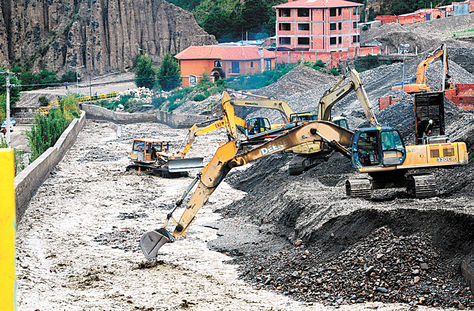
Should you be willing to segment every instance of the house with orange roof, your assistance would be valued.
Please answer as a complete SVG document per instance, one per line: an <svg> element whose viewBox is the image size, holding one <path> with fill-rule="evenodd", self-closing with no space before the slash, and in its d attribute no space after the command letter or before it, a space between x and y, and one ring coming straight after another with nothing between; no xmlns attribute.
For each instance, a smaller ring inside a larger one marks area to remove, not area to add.
<svg viewBox="0 0 474 311"><path fill-rule="evenodd" d="M208 46L191 46L174 56L179 62L181 70L182 86L192 86L197 84L204 74L210 75L212 81L217 81L221 79L235 76L253 74L276 68L275 67L275 53L256 46L236 46L212 45Z"/></svg>

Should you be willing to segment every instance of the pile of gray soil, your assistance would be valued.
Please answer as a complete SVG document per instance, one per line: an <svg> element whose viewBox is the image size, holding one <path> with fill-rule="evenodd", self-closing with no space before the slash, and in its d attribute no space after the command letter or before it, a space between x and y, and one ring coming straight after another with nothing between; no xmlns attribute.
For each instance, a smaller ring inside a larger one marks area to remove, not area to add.
<svg viewBox="0 0 474 311"><path fill-rule="evenodd" d="M409 197L404 190L379 190L371 201L345 197L344 182L346 178L358 176L349 161L337 153L326 162L298 176L289 176L287 170L291 154L278 154L252 164L248 169L230 173L226 181L236 188L248 192L244 198L231 204L220 211L226 221L220 221L218 239L208 243L212 248L233 255L240 268L241 277L257 286L276 290L300 300L334 305L372 301L395 302L442 307L473 308L474 304L473 296L466 281L462 278L459 267L462 260L474 247L474 207L472 203L474 191L474 162L472 158L466 166L433 170L438 180L439 197L420 200ZM453 141L465 141L471 155L474 150L474 113L460 112L452 104L447 104L447 131ZM410 138L412 132L413 108L411 95L406 95L398 102L376 114L381 122L399 129ZM375 92L384 82L377 79L385 69L373 70L368 85L369 92ZM352 112L350 103L339 107ZM364 118L350 113L349 118Z"/></svg>

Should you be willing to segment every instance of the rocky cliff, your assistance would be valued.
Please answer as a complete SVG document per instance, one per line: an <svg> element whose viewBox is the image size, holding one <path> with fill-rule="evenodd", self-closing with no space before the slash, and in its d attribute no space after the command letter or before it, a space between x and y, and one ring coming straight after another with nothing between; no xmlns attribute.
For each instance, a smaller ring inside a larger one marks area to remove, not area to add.
<svg viewBox="0 0 474 311"><path fill-rule="evenodd" d="M47 69L61 71L71 70L68 66L84 66L83 70L97 74L117 70L124 71L131 67L134 57L140 53L147 53L157 62L167 52L176 53L192 45L216 44L215 37L208 34L196 23L192 14L163 0L0 0L0 66L22 65L31 70Z"/></svg>

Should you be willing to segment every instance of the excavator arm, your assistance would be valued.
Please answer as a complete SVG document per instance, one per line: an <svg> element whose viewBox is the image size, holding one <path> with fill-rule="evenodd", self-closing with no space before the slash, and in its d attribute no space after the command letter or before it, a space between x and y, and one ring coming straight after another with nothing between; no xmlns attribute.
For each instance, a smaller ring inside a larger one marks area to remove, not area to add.
<svg viewBox="0 0 474 311"><path fill-rule="evenodd" d="M325 140L336 143L343 150L349 153L349 149L353 133L349 130L338 126L330 122L320 121L312 121L298 126L294 129L245 153L238 154L238 140L233 140L218 148L213 158L181 196L173 210L168 214L165 222L162 228L145 233L140 240L140 247L146 258L151 260L156 258L159 249L165 244L179 238L184 235L194 219L200 208L204 206L211 195L226 176L232 168L245 165L249 163L257 160L288 149L300 144L314 142L318 140L323 136ZM198 184L196 189L190 199L179 220L174 219L173 214L196 184ZM170 221L174 223L175 227L172 234L166 229Z"/></svg>
<svg viewBox="0 0 474 311"><path fill-rule="evenodd" d="M198 129L199 124L197 123L192 126L189 130L186 140L186 144L183 150L176 153L172 158L184 158L192 146L194 142L196 137L213 131L221 128L226 127L228 135L232 137L237 137L237 126L245 127L245 120L240 118L235 115L234 110L230 103L230 97L225 91L224 93L222 101L223 106L224 114L223 118L212 123L199 130Z"/></svg>
<svg viewBox="0 0 474 311"><path fill-rule="evenodd" d="M256 108L272 109L277 110L281 113L284 123L290 123L290 116L295 113L288 104L284 101L264 96L248 93L242 92L239 94L245 95L250 97L259 98L254 100L248 99L239 99L233 98L231 102L232 105L236 106Z"/></svg>
<svg viewBox="0 0 474 311"><path fill-rule="evenodd" d="M429 65L438 58L442 57L443 67L443 79L442 90L454 88L454 86L450 79L448 64L447 59L447 49L445 44L442 44L441 46L426 56L424 60L418 65L416 73L416 78L415 83L409 81L405 82L403 88L405 92L410 93L427 92L431 91L426 78L426 70ZM391 89L402 89L402 85L396 85Z"/></svg>
<svg viewBox="0 0 474 311"><path fill-rule="evenodd" d="M340 85L346 78L344 77L335 85L327 91L320 100L318 107L318 119L329 121L331 118L331 111L333 106L347 95L354 90L363 109L365 115L372 125L378 124L375 116L370 108L370 103L366 92L364 88L360 77L358 73L355 69L351 69L349 75L349 82L341 86Z"/></svg>

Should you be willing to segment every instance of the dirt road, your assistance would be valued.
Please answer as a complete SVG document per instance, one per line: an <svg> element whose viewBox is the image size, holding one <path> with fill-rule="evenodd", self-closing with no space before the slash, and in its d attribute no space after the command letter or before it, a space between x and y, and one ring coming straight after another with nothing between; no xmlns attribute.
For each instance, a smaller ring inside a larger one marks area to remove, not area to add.
<svg viewBox="0 0 474 311"><path fill-rule="evenodd" d="M158 227L164 218L170 204L190 182L192 178L166 179L125 171L131 139L134 135L153 137L172 137L174 141L179 141L186 135L186 130L175 130L162 125L141 124L123 126L121 138L116 138L116 129L111 123L88 122L75 144L32 200L28 209L18 227L17 251L18 301L19 310L242 310L321 310L326 308L320 305L305 305L271 291L257 290L238 278L236 266L227 263L231 258L223 254L208 250L207 242L216 238L215 224L219 217L213 210L220 208L242 197L244 193L234 189L224 183L216 191L189 231L186 238L163 248L156 264L148 264L138 249L138 239L143 232ZM207 159L217 147L219 138L224 136L218 133L199 137L192 149L190 156L200 155L201 150L207 154ZM397 305L364 304L341 307L342 310L366 309L391 310L408 310L409 306Z"/></svg>

